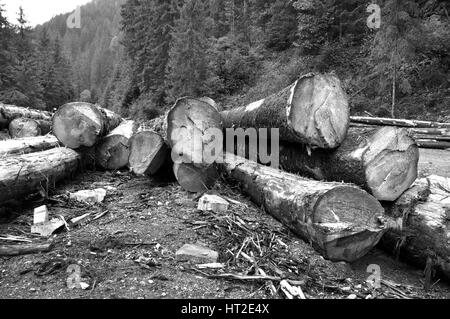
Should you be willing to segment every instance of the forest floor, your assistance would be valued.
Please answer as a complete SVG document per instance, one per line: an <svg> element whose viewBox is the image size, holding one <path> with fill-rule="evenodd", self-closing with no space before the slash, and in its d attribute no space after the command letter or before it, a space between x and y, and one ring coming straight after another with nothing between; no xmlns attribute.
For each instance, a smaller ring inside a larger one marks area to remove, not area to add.
<svg viewBox="0 0 450 319"><path fill-rule="evenodd" d="M48 206L51 217L62 216L67 220L89 213L106 213L102 218L63 230L52 237L53 249L47 253L10 257L0 257L0 298L49 298L53 299L92 298L98 299L139 298L161 299L200 298L242 299L263 298L285 298L279 287L279 281L239 280L218 277L224 274L254 275L256 269L263 269L267 275L289 279L300 284L307 298L321 298L344 299L350 296L360 298L450 298L450 286L440 281L434 283L430 291L424 292L423 271L395 260L378 248L354 263L335 263L325 260L306 243L296 237L282 225L253 204L235 188L220 182L212 192L233 200L227 214L215 214L196 210L198 197L184 191L175 183L162 183L155 179L136 177L127 172L94 172L88 171L63 184L46 200L33 202L0 222L0 235L21 235L41 243L41 238L30 234L30 227L33 222L32 209L43 204ZM224 263L226 268L219 270L198 270L194 264L176 259L174 253L185 244L200 244L219 252L219 262ZM109 192L102 204L91 206L68 200L67 192L104 187ZM70 265L80 265L81 281L89 285L87 289L69 289L68 282L70 275L67 271ZM375 288L365 281L371 276L367 271L370 265L379 265L382 286ZM244 258L242 252L254 258L256 263ZM270 289L272 283L277 291L273 293Z"/></svg>

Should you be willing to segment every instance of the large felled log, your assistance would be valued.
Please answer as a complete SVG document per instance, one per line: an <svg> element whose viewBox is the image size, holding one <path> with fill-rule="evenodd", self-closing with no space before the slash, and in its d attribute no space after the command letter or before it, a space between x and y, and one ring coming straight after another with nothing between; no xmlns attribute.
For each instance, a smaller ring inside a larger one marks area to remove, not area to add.
<svg viewBox="0 0 450 319"><path fill-rule="evenodd" d="M433 268L450 280L450 179L448 178L433 175L426 178L417 180L413 187L406 192L394 203L390 205L386 205L386 213L398 221L390 225L389 230L383 238L381 244L394 254L403 258L422 268L430 267Z"/></svg>
<svg viewBox="0 0 450 319"><path fill-rule="evenodd" d="M58 147L53 149L41 152L17 156L4 157L0 163L0 206L11 200L16 199L23 199L24 196L41 191L45 192L58 181L69 177L77 171L80 166L83 157L75 151L67 148Z"/></svg>
<svg viewBox="0 0 450 319"><path fill-rule="evenodd" d="M53 133L64 146L74 149L78 149L82 146L91 147L95 145L100 139L121 124L122 118L118 115L108 110L89 103L79 102L67 104L59 108L53 117Z"/></svg>
<svg viewBox="0 0 450 319"><path fill-rule="evenodd" d="M9 133L12 138L20 138L41 136L47 134L51 131L51 121L29 119L27 118L15 118L9 125Z"/></svg>
<svg viewBox="0 0 450 319"><path fill-rule="evenodd" d="M216 165L212 165L205 167L198 167L192 164L175 163L173 167L173 171L176 178L181 187L185 190L192 193L199 193L204 192L212 188L215 184L219 176Z"/></svg>
<svg viewBox="0 0 450 319"><path fill-rule="evenodd" d="M56 137L52 135L48 135L44 136L33 137L17 139L12 140L0 141L0 156L14 155L21 154L26 154L30 153L43 151L57 147L60 145Z"/></svg>
<svg viewBox="0 0 450 319"><path fill-rule="evenodd" d="M42 244L34 244L12 245L0 245L0 256L16 256L30 254L49 252L52 248L52 244L50 243L44 243Z"/></svg>
<svg viewBox="0 0 450 319"><path fill-rule="evenodd" d="M351 122L364 124L384 126L394 126L416 128L450 128L450 123L442 123L429 121L411 120L403 119L381 118L367 117L363 117L353 116L351 118Z"/></svg>
<svg viewBox="0 0 450 319"><path fill-rule="evenodd" d="M279 220L295 233L313 245L323 256L331 260L351 262L363 256L375 246L385 231L383 208L375 198L357 187L348 184L320 182L306 179L252 162L227 153L224 162L221 166L226 176L236 180L242 184L243 189L253 200L256 204L263 207L270 214Z"/></svg>
<svg viewBox="0 0 450 319"><path fill-rule="evenodd" d="M349 108L348 99L341 86L339 79L335 75L309 74L302 77L292 85L282 91L267 98L244 107L229 110L221 113L224 120L224 128L269 128L280 128L280 139L288 142L300 143L328 149L337 147L344 139L349 126Z"/></svg>
<svg viewBox="0 0 450 319"><path fill-rule="evenodd" d="M281 145L280 150L280 165L285 170L321 180L338 181L343 181L356 184L365 188L379 200L392 201L396 199L411 186L416 179L418 172L419 150L413 139L409 137L406 130L393 127L383 127L375 130L351 128L346 138L340 147L334 151L318 150L313 150L311 155L296 145Z"/></svg>
<svg viewBox="0 0 450 319"><path fill-rule="evenodd" d="M137 175L155 175L158 171L168 159L169 153L169 148L161 135L153 131L142 131L135 134L130 140L130 149L129 164L131 171Z"/></svg>
<svg viewBox="0 0 450 319"><path fill-rule="evenodd" d="M130 150L130 140L139 127L135 121L125 121L103 138L101 140L96 148L96 163L102 168L108 170L116 170L125 167L129 164Z"/></svg>
<svg viewBox="0 0 450 319"><path fill-rule="evenodd" d="M178 100L167 115L167 140L172 150L172 158L176 163L194 164L200 167L209 166L214 162L204 156L204 151L217 145L222 145L222 141L218 141L209 137L210 133L217 133L221 134L223 128L220 114L210 103L197 99L186 97Z"/></svg>
<svg viewBox="0 0 450 319"><path fill-rule="evenodd" d="M32 109L25 108L12 105L7 105L0 102L0 128L7 128L11 121L17 118L27 118L37 120L51 121L52 115L51 113L44 111Z"/></svg>

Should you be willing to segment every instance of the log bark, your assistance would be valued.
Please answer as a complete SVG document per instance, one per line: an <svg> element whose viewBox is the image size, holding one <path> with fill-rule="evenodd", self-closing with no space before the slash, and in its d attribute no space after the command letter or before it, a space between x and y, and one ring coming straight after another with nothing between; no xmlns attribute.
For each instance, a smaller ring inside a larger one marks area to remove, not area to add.
<svg viewBox="0 0 450 319"><path fill-rule="evenodd" d="M46 243L42 244L34 244L12 245L0 245L0 256L17 256L21 255L41 253L48 252L52 249L52 244Z"/></svg>
<svg viewBox="0 0 450 319"><path fill-rule="evenodd" d="M226 111L221 113L224 120L224 128L254 128L258 129L265 128L280 128L280 138L286 142L300 143L327 149L332 149L338 146L344 139L349 126L349 108L348 99L341 86L340 80L336 76L329 74L325 75L319 74L308 74L303 76L291 86L276 94L247 106Z"/></svg>
<svg viewBox="0 0 450 319"><path fill-rule="evenodd" d="M41 136L10 140L2 141L0 143L0 156L17 155L25 154L43 151L54 148L59 146L60 144L56 137L52 135L48 135L44 136Z"/></svg>
<svg viewBox="0 0 450 319"><path fill-rule="evenodd" d="M129 164L130 150L130 139L138 129L137 123L133 121L125 121L112 131L108 135L101 139L96 148L96 163L102 168L106 170L117 170L125 167Z"/></svg>
<svg viewBox="0 0 450 319"><path fill-rule="evenodd" d="M173 170L175 177L182 188L187 191L193 193L201 193L207 191L212 188L215 184L219 177L216 165L212 165L205 167L197 167L193 164L175 163L173 167Z"/></svg>
<svg viewBox="0 0 450 319"><path fill-rule="evenodd" d="M0 163L0 207L12 199L23 199L27 195L41 191L48 193L49 188L53 186L57 182L63 179L70 177L79 169L82 162L82 155L68 148L55 148L47 151L17 156L5 157Z"/></svg>
<svg viewBox="0 0 450 319"><path fill-rule="evenodd" d="M450 129L450 123L443 123L428 121L413 120L401 119L383 118L363 117L353 116L351 118L351 122L364 124L384 126L394 126L414 128L431 128Z"/></svg>
<svg viewBox="0 0 450 319"><path fill-rule="evenodd" d="M72 149L77 149L83 146L90 147L94 146L100 139L121 124L122 118L118 115L108 110L89 103L79 102L67 104L59 108L53 117L53 133L63 145Z"/></svg>
<svg viewBox="0 0 450 319"><path fill-rule="evenodd" d="M329 260L351 262L363 256L376 245L385 231L384 211L379 202L369 194L355 186L348 184L320 182L306 179L275 169L263 166L227 153L221 167L226 177L236 180L242 184L243 191L248 194L257 205L262 207L270 214L281 222L306 241L311 242L317 251Z"/></svg>
<svg viewBox="0 0 450 319"><path fill-rule="evenodd" d="M434 140L430 139L416 139L416 142L420 148L435 149L445 150L450 149L450 142Z"/></svg>
<svg viewBox="0 0 450 319"><path fill-rule="evenodd" d="M450 281L450 247L449 243L450 233L450 178L433 175L426 178L420 179L394 203L385 206L387 214L397 221L389 226L389 229L380 243L385 248L396 256L404 259L424 269L430 261L435 270Z"/></svg>
<svg viewBox="0 0 450 319"><path fill-rule="evenodd" d="M9 134L13 139L18 138L33 137L40 136L48 134L51 130L51 121L29 119L27 118L15 118L9 125Z"/></svg>
<svg viewBox="0 0 450 319"><path fill-rule="evenodd" d="M340 147L334 151L315 150L309 155L305 149L296 145L280 145L280 165L284 170L320 180L324 180L353 183L364 188L379 200L386 201L394 201L405 191L409 188L416 179L418 174L419 150L413 139L409 137L406 130L393 127L384 127L374 130L351 128L346 138Z"/></svg>
<svg viewBox="0 0 450 319"><path fill-rule="evenodd" d="M27 118L37 120L51 121L52 115L51 113L44 111L32 109L25 108L12 105L7 105L0 102L0 128L7 128L11 121L17 118Z"/></svg>
<svg viewBox="0 0 450 319"><path fill-rule="evenodd" d="M130 140L130 150L129 165L132 172L137 175L152 175L156 174L166 161L168 158L170 151L168 146L160 134L153 131L142 131L135 134Z"/></svg>
<svg viewBox="0 0 450 319"><path fill-rule="evenodd" d="M172 149L172 159L178 163L193 164L202 168L208 167L214 162L204 157L204 150L216 145L217 141L206 136L211 132L222 133L223 128L221 115L212 105L207 102L197 99L186 97L178 100L167 115L167 140L169 145ZM222 140L219 144L222 145Z"/></svg>

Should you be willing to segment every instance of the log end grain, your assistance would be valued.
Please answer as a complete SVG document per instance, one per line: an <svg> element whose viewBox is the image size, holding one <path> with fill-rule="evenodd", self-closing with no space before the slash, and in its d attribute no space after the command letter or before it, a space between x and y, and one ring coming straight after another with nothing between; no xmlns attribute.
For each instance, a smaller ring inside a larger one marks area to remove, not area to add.
<svg viewBox="0 0 450 319"><path fill-rule="evenodd" d="M98 137L103 131L102 115L94 105L87 103L76 102L64 105L57 111L53 117L53 130L54 134L62 144L71 149L77 149L83 146L90 147L94 146L97 141Z"/></svg>
<svg viewBox="0 0 450 319"><path fill-rule="evenodd" d="M142 131L133 136L130 141L130 151L129 164L131 171L137 175L153 175L157 173L166 160L169 150L162 137L157 133L150 131Z"/></svg>
<svg viewBox="0 0 450 319"><path fill-rule="evenodd" d="M315 214L313 215L312 226L309 231L317 237L317 244L323 252L323 255L330 260L342 260L350 262L354 261L362 257L366 254L378 243L385 231L385 225L384 210L380 203L375 198L359 188L348 186L340 186L333 189L325 193L315 205Z"/></svg>
<svg viewBox="0 0 450 319"><path fill-rule="evenodd" d="M42 135L42 130L41 130L39 122L35 120L26 118L15 118L9 125L9 133L12 138L19 138L34 137Z"/></svg>
<svg viewBox="0 0 450 319"><path fill-rule="evenodd" d="M364 155L364 161L366 169L366 175L367 185L373 195L380 200L385 201L394 201L412 185L418 176L419 148L412 138L409 137L406 130L393 127L384 127L376 132L372 137L373 143L371 143L369 148Z"/></svg>
<svg viewBox="0 0 450 319"><path fill-rule="evenodd" d="M309 74L300 78L292 88L291 97L292 102L291 106L288 110L288 120L296 133L300 136L305 136L309 139L308 144L327 149L332 149L337 147L344 140L349 127L350 119L350 113L348 99L347 95L342 88L340 80L335 76L331 74Z"/></svg>
<svg viewBox="0 0 450 319"><path fill-rule="evenodd" d="M137 130L138 126L136 122L129 120L130 121L125 121L109 133L106 137L102 138L96 149L96 156L97 164L102 168L108 170L117 170L125 167L129 164L130 150L130 139Z"/></svg>
<svg viewBox="0 0 450 319"><path fill-rule="evenodd" d="M199 193L204 192L212 188L215 184L219 176L216 166L212 165L208 167L197 167L192 164L183 164L175 163L173 167L173 171L176 178L181 187L185 190L192 193Z"/></svg>
<svg viewBox="0 0 450 319"><path fill-rule="evenodd" d="M194 164L203 164L203 150L210 145L217 141L205 139L204 136L209 129L214 129L221 133L222 131L222 119L220 113L210 104L202 100L186 97L178 100L170 111L167 116L167 139L173 153L181 157Z"/></svg>
<svg viewBox="0 0 450 319"><path fill-rule="evenodd" d="M96 160L98 165L102 168L106 170L117 170L122 168L128 165L130 153L129 146L129 140L125 137L116 135L105 138L96 148Z"/></svg>

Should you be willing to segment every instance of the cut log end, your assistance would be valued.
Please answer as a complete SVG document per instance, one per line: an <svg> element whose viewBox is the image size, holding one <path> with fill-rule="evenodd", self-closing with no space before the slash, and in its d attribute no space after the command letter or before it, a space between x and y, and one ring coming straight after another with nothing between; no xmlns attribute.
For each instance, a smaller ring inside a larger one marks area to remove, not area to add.
<svg viewBox="0 0 450 319"><path fill-rule="evenodd" d="M105 137L101 141L97 147L96 154L97 163L102 168L108 170L115 170L123 168L129 164L130 150L130 140L139 126L133 121L125 121L112 131Z"/></svg>
<svg viewBox="0 0 450 319"><path fill-rule="evenodd" d="M341 86L340 80L333 75L309 74L299 79L292 91L292 106L288 113L289 119L295 132L301 136L308 136L310 140L310 144L324 148L332 149L340 145L345 138L349 125L349 108L348 99Z"/></svg>
<svg viewBox="0 0 450 319"><path fill-rule="evenodd" d="M70 103L63 106L56 112L53 118L53 132L62 144L71 149L77 149L83 146L90 147L94 146L102 129L102 123L101 114L94 105L87 103L80 103Z"/></svg>
<svg viewBox="0 0 450 319"><path fill-rule="evenodd" d="M144 131L138 133L131 138L130 143L130 154L129 163L131 171L137 175L153 175L157 173L166 160L168 153L168 148L163 139L159 134L151 131Z"/></svg>
<svg viewBox="0 0 450 319"><path fill-rule="evenodd" d="M316 206L313 222L321 226L325 229L329 228L329 233L317 234L318 238L322 238L324 254L329 260L344 260L350 262L360 258L373 248L375 243L379 241L383 233L382 229L385 227L383 216L384 210L378 201L372 196L358 188L347 186L341 186L333 189L324 194ZM332 235L339 232L339 236Z"/></svg>
<svg viewBox="0 0 450 319"><path fill-rule="evenodd" d="M203 136L211 129L215 129L219 132L222 132L222 120L219 112L207 102L191 98L183 98L178 100L167 116L167 137L169 144L172 148L172 152L183 158L183 161L196 164L203 164L203 150L213 144L215 140L206 140Z"/></svg>
<svg viewBox="0 0 450 319"><path fill-rule="evenodd" d="M191 164L181 164L175 163L173 169L176 178L181 187L185 190L192 193L199 193L204 192L212 188L215 184L219 176L217 169L214 164L206 168L199 168Z"/></svg>
<svg viewBox="0 0 450 319"><path fill-rule="evenodd" d="M97 164L102 168L108 170L116 170L124 167L128 165L129 155L130 155L129 144L129 140L122 136L111 136L107 141L103 141L96 149L96 154Z"/></svg>
<svg viewBox="0 0 450 319"><path fill-rule="evenodd" d="M367 185L373 195L380 200L387 201L392 201L398 198L402 193L406 191L417 178L418 172L419 150L413 139L409 137L406 130L392 127L384 127L376 132L373 137L374 143L371 144L370 149L364 154L364 161L366 163L366 173Z"/></svg>
<svg viewBox="0 0 450 319"><path fill-rule="evenodd" d="M36 120L25 118L15 118L9 125L9 133L12 138L19 138L34 137L42 135L42 132L39 124Z"/></svg>

